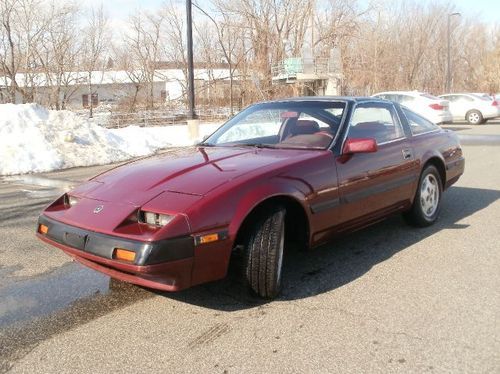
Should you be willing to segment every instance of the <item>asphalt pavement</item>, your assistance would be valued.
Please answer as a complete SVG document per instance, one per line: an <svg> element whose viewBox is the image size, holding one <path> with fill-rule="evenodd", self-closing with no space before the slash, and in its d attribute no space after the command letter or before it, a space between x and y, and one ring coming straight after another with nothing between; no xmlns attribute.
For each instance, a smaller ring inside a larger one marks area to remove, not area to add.
<svg viewBox="0 0 500 374"><path fill-rule="evenodd" d="M60 251L37 240L34 234L38 214L50 201L75 184L110 167L77 168L58 172L0 178L0 373L93 373L97 372L192 373L327 373L500 373L500 168L500 125L498 121L475 127L465 124L445 125L460 135L466 158L466 172L459 182L445 193L440 218L436 225L423 229L409 228L398 215L308 253L290 253L285 261L283 294L275 301L263 302L250 296L231 278L176 293L160 293L113 280L76 263Z"/></svg>

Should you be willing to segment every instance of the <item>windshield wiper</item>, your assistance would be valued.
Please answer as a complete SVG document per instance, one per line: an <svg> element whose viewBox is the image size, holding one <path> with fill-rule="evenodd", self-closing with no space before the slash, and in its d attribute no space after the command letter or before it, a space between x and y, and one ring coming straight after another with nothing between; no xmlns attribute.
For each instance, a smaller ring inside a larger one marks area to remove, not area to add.
<svg viewBox="0 0 500 374"><path fill-rule="evenodd" d="M275 145L271 144L259 143L241 143L243 144L238 144L235 146L247 146L259 148L276 148Z"/></svg>
<svg viewBox="0 0 500 374"><path fill-rule="evenodd" d="M205 142L201 142L197 144L196 145L196 146L203 147L214 147L215 145L211 143Z"/></svg>

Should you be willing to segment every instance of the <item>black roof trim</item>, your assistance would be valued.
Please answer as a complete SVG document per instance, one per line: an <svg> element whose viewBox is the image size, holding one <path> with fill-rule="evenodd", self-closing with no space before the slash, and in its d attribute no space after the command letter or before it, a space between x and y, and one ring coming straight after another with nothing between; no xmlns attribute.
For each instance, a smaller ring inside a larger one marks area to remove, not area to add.
<svg viewBox="0 0 500 374"><path fill-rule="evenodd" d="M259 102L262 103L289 102L297 102L301 101L310 102L338 101L353 102L363 102L367 101L384 102L390 102L387 100L375 97L363 96L355 97L357 96L303 96L301 97L294 97L265 101Z"/></svg>

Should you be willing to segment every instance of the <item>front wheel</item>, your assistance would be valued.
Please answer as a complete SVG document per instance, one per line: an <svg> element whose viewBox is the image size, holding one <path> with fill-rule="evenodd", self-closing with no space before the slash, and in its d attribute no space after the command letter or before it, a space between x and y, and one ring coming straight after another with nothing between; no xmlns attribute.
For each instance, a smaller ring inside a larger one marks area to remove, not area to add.
<svg viewBox="0 0 500 374"><path fill-rule="evenodd" d="M466 119L469 124L476 125L483 123L483 117L481 112L477 110L470 110L466 115Z"/></svg>
<svg viewBox="0 0 500 374"><path fill-rule="evenodd" d="M285 209L279 206L273 206L260 216L251 231L245 246L246 257L245 272L245 279L250 289L260 297L270 299L277 296L281 288L282 269L285 238Z"/></svg>
<svg viewBox="0 0 500 374"><path fill-rule="evenodd" d="M440 175L437 169L434 165L428 165L423 171L420 177L419 184L413 204L410 210L404 213L404 217L410 224L421 227L431 226L437 220L441 206L442 186Z"/></svg>

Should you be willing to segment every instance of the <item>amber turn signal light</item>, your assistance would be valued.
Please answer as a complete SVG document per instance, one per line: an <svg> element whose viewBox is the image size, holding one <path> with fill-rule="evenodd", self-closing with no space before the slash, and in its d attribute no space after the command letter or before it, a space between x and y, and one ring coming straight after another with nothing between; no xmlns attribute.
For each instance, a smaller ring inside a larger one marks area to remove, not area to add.
<svg viewBox="0 0 500 374"><path fill-rule="evenodd" d="M117 248L115 250L115 254L114 258L120 260L124 261L133 262L135 259L136 252L130 251L125 249Z"/></svg>
<svg viewBox="0 0 500 374"><path fill-rule="evenodd" d="M200 244L204 244L212 242L219 240L219 236L218 233L212 233L214 234L210 234L204 235L199 237L199 242Z"/></svg>
<svg viewBox="0 0 500 374"><path fill-rule="evenodd" d="M45 235L48 233L48 226L41 224L40 223L38 230L39 233Z"/></svg>
<svg viewBox="0 0 500 374"><path fill-rule="evenodd" d="M203 244L211 243L224 240L228 238L228 232L226 231L218 231L220 232L216 232L197 236L194 236L194 242L195 246Z"/></svg>

